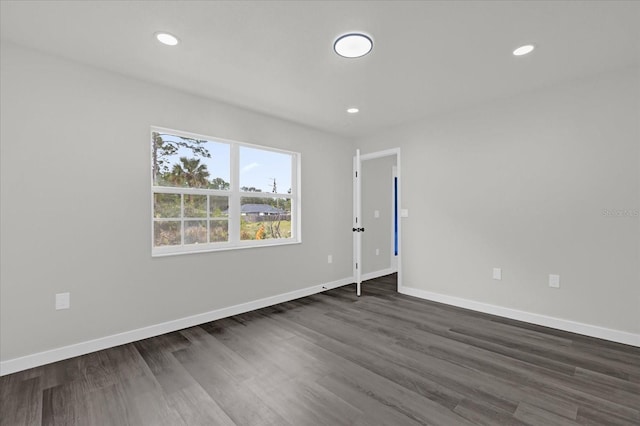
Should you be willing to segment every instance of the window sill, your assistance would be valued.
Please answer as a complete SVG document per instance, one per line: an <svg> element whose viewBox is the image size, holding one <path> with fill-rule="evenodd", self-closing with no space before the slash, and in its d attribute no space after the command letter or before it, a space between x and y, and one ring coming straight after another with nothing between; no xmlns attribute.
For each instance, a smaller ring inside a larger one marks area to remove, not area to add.
<svg viewBox="0 0 640 426"><path fill-rule="evenodd" d="M245 243L241 243L234 245L220 245L206 244L177 247L165 248L152 248L152 257L163 257L190 254L228 251L235 250L267 247L282 246L288 245L301 244L301 239L287 239L276 241L265 240L259 244L252 240L252 241Z"/></svg>

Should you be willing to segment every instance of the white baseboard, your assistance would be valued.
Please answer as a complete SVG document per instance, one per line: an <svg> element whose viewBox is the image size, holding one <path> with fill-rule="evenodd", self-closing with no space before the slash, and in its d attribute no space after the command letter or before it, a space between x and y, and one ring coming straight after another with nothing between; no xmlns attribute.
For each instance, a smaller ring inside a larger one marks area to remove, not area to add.
<svg viewBox="0 0 640 426"><path fill-rule="evenodd" d="M530 323L588 336L625 344L640 347L640 334L636 334L567 320L503 307L470 300L404 286L398 290L400 293L428 300L498 316Z"/></svg>
<svg viewBox="0 0 640 426"><path fill-rule="evenodd" d="M395 272L396 272L396 270L389 268L381 270L371 272L364 274L362 274L361 279L363 281L369 280L384 276L389 275Z"/></svg>
<svg viewBox="0 0 640 426"><path fill-rule="evenodd" d="M353 277L343 279L257 300L146 327L25 356L0 362L0 377L9 374L74 357L175 331L231 316L289 301L353 283ZM424 299L504 317L625 344L640 347L640 335L522 311L512 309L403 286L398 289L400 293ZM395 272L390 269L373 272L363 275L362 279L367 280Z"/></svg>
<svg viewBox="0 0 640 426"><path fill-rule="evenodd" d="M353 283L353 276L329 283L317 285L294 291L220 309L158 324L108 336L58 348L0 362L0 376L2 376L35 367L94 352L175 331L231 316L236 315L289 301Z"/></svg>

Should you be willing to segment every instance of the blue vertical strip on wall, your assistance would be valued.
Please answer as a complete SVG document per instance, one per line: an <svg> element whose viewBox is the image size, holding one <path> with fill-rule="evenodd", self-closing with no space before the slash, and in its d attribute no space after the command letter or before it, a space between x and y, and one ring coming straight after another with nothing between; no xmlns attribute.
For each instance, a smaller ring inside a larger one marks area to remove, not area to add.
<svg viewBox="0 0 640 426"><path fill-rule="evenodd" d="M397 256L398 254L398 178L394 176L394 255Z"/></svg>

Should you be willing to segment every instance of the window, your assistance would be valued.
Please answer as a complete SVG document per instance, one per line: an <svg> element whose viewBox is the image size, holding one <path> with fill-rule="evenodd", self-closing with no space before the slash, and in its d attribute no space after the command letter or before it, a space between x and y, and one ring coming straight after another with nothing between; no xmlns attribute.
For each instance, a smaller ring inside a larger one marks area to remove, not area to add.
<svg viewBox="0 0 640 426"><path fill-rule="evenodd" d="M157 256L165 255L295 243L300 242L299 170L300 164L300 154L296 153L154 127L151 130L152 213L152 255Z"/></svg>

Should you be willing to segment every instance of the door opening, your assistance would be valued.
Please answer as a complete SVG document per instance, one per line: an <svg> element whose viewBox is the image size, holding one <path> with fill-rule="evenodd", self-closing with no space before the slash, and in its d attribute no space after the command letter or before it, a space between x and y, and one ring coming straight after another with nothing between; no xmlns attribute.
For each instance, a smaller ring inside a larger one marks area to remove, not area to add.
<svg viewBox="0 0 640 426"><path fill-rule="evenodd" d="M395 273L397 272L397 285L399 290L402 286L401 257L401 222L399 213L401 200L400 148L364 154L357 150L354 159L354 176L353 187L354 191L353 226L353 271L356 284L356 292L359 297L362 292L362 282L371 279Z"/></svg>

